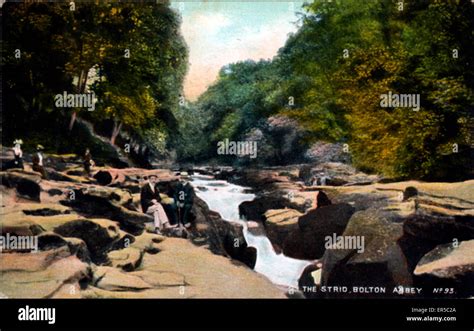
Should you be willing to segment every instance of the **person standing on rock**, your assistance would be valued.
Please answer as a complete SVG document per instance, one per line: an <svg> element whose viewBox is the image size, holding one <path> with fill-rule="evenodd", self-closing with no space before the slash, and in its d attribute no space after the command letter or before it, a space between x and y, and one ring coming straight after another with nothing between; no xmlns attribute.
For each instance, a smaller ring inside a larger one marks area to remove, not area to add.
<svg viewBox="0 0 474 331"><path fill-rule="evenodd" d="M83 163L85 172L86 172L87 177L90 177L91 173L91 169L95 164L93 160L92 161L92 156L90 152L89 148L87 148L84 155L84 161Z"/></svg>
<svg viewBox="0 0 474 331"><path fill-rule="evenodd" d="M33 171L35 171L41 173L42 178L46 179L47 175L43 165L44 163L44 156L42 152L44 149L43 145L38 144L36 150L37 148L37 152L33 155L32 160L33 164L32 167Z"/></svg>
<svg viewBox="0 0 474 331"><path fill-rule="evenodd" d="M159 189L157 185L157 175L150 175L146 184L142 187L140 196L141 200L141 204L143 212L147 214L152 215L154 219L154 224L156 233L161 234L162 229L167 229L171 228L168 218L165 212L163 207L160 202L161 200Z"/></svg>
<svg viewBox="0 0 474 331"><path fill-rule="evenodd" d="M180 227L183 225L187 228L191 227L190 218L190 213L193 205L194 197L194 190L191 184L184 179L189 176L186 172L180 173L179 182L175 188L174 196L174 200L176 204L178 213L178 223Z"/></svg>
<svg viewBox="0 0 474 331"><path fill-rule="evenodd" d="M12 149L14 157L14 159L4 164L2 168L2 170L17 168L22 169L24 168L23 161L23 153L21 148L21 144L24 142L20 139L16 139L14 142L14 146Z"/></svg>

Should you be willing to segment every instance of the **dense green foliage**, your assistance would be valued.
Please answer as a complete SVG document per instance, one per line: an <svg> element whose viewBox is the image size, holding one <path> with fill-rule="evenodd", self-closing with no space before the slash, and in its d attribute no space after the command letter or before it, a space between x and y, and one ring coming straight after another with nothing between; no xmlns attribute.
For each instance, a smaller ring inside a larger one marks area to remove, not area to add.
<svg viewBox="0 0 474 331"><path fill-rule="evenodd" d="M354 165L367 171L379 172L391 177L435 179L459 179L472 176L473 86L473 40L474 6L468 1L432 1L424 0L405 2L401 8L400 1L385 0L375 1L342 0L338 1L315 1L307 6L298 31L291 36L272 61L244 62L229 65L222 69L217 82L206 91L192 107L201 115L207 118L206 125L198 123L211 137L207 145L201 142L196 156L214 157L216 142L225 138L233 140L245 139L252 130L259 127L264 132L268 116L284 115L297 120L301 131L299 146L319 140L348 143ZM381 95L389 92L401 94L420 94L422 107L417 111L407 108L384 108L380 107ZM204 145L206 153L201 152Z"/></svg>
<svg viewBox="0 0 474 331"><path fill-rule="evenodd" d="M175 132L177 124L173 114L178 106L178 102L187 65L187 48L179 32L179 17L170 8L168 3L158 3L131 3L77 2L72 9L69 2L57 3L6 3L2 9L5 29L2 53L4 68L5 105L3 136L4 142L9 143L19 136L24 139L27 149L40 140L47 150L82 153L86 146L74 143L82 131L76 129L76 115L90 121L102 133L108 136L113 144L119 133L124 132L151 150L162 152ZM54 96L64 91L71 93L94 92L98 101L94 111L89 112L84 108L61 108L55 106Z"/></svg>
<svg viewBox="0 0 474 331"><path fill-rule="evenodd" d="M106 158L114 148L88 136L84 123L77 123L76 117L92 122L95 130L121 148L130 141L135 143L136 151L165 156L169 150L176 149L181 161L280 164L304 161L304 152L315 141L347 143L353 164L363 170L400 178L457 179L472 177L474 48L474 7L469 0L421 0L406 2L391 0L342 0L329 2L317 0L305 6L298 28L272 60L246 61L227 65L221 69L217 80L196 102L180 105L183 78L187 67L187 50L179 31L179 18L166 3L88 3L78 2L72 11L69 3L7 3L2 7L3 33L2 58L3 63L4 111L2 115L2 139L8 145L16 138L23 138L27 150L40 142L50 151L82 153L86 146L91 147L93 155L102 154ZM225 140L258 140L258 157L254 159L217 155L217 142ZM98 100L95 111L89 112L83 108L57 108L54 103L54 96L64 91L71 93L95 92ZM421 95L419 111L404 107L381 107L381 96L388 93Z"/></svg>

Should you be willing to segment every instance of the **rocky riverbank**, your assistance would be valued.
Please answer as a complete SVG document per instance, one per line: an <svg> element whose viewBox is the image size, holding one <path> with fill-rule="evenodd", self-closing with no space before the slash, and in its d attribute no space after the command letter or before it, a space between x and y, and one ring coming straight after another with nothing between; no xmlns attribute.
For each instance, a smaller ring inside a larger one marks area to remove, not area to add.
<svg viewBox="0 0 474 331"><path fill-rule="evenodd" d="M242 226L222 220L219 214L212 212L202 200L196 198L193 210L193 226L184 237L162 236L150 232L150 217L139 211L139 192L141 177L152 174L156 174L165 194L177 178L171 170L150 170L135 168L115 169L106 167L98 169L93 178L84 177L80 166L68 159L59 158L54 160L61 167L47 168L49 180L41 179L38 174L29 170L11 170L0 172L1 182L0 188L2 198L0 228L3 236L28 236L37 237L39 251L28 252L12 249L3 251L0 255L0 295L13 298L285 298L284 293L265 278L250 269L255 262L255 251L247 247L242 235ZM162 198L165 203L168 196L163 194Z"/></svg>
<svg viewBox="0 0 474 331"><path fill-rule="evenodd" d="M165 207L176 178L174 171L164 169L148 170L137 168L114 169L105 167L97 169L93 178L84 177L80 166L69 158L54 159L54 168L47 168L49 181L28 169L1 172L2 216L0 226L3 234L38 237L39 251L33 254L11 250L2 252L0 267L0 294L7 297L124 298L142 297L147 298L285 298L284 293L264 277L251 270L256 262L256 249L247 246L240 224L226 221L197 196L193 209L193 226L184 237L165 237L150 232L150 217L139 211L139 192L142 178L153 173L159 177ZM298 288L307 298L346 297L472 297L474 293L474 181L454 183L426 183L414 181L385 183L380 178L358 172L346 165L329 163L312 167L308 165L261 169L199 168L194 171L250 187L257 197L240 205L241 216L246 220L260 223L276 251L294 258L315 261L301 274ZM363 238L362 247L349 247L326 244L328 238Z"/></svg>
<svg viewBox="0 0 474 331"><path fill-rule="evenodd" d="M260 222L264 225L267 235L277 251L281 251L288 256L301 259L316 259L315 263L307 268L300 279L300 290L308 297L398 297L402 296L437 297L470 297L474 295L474 252L471 248L474 241L474 180L456 183L428 183L413 181L386 183L376 176L369 176L356 171L346 164L329 163L312 167L307 165L257 170L227 170L220 173L220 177L254 188L257 198L253 201L241 203L240 214L248 220ZM333 242L331 247L326 244L328 237L335 238L361 240L363 247L346 247ZM316 177L316 184L320 184L323 176L327 185L310 185Z"/></svg>

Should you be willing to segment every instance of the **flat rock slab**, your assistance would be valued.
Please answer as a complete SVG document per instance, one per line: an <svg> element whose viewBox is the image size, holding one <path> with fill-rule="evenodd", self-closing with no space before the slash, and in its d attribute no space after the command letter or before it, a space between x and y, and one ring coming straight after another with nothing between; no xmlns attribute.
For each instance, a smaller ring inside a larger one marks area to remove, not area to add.
<svg viewBox="0 0 474 331"><path fill-rule="evenodd" d="M267 225L271 224L278 227L282 227L294 225L298 223L298 218L303 214L297 210L291 209L271 209L264 213L266 219Z"/></svg>
<svg viewBox="0 0 474 331"><path fill-rule="evenodd" d="M122 269L126 271L131 271L137 268L140 264L142 259L143 253L138 249L133 247L129 247L124 249L112 251L108 253L108 257L113 267Z"/></svg>
<svg viewBox="0 0 474 331"><path fill-rule="evenodd" d="M157 245L161 252L155 255L145 254L141 269L149 271L166 271L175 274L183 275L186 285L174 291L163 293L163 298L181 298L192 294L196 298L286 298L284 293L263 276L244 266L233 264L228 258L216 255L204 248L195 246L187 240L172 238L168 238Z"/></svg>
<svg viewBox="0 0 474 331"><path fill-rule="evenodd" d="M131 275L139 277L146 282L154 287L180 286L185 286L185 279L184 275L167 271L151 270L142 270L140 271L136 271L129 274Z"/></svg>
<svg viewBox="0 0 474 331"><path fill-rule="evenodd" d="M89 266L74 256L70 256L56 261L43 270L39 270L32 272L27 269L11 271L4 271L0 272L0 292L8 297L17 298L47 298L53 296L66 284L75 284L82 279L87 278L89 274Z"/></svg>
<svg viewBox="0 0 474 331"><path fill-rule="evenodd" d="M458 272L466 272L469 268L473 274L474 272L474 240L460 242L458 247L455 247L451 244L445 245L441 245L437 247L422 258L414 271L415 275L431 274L437 277L449 277Z"/></svg>
<svg viewBox="0 0 474 331"><path fill-rule="evenodd" d="M97 267L94 273L94 282L96 287L106 290L113 291L121 291L134 290L134 291L152 288L152 286L137 276L135 276L112 267L101 266Z"/></svg>
<svg viewBox="0 0 474 331"><path fill-rule="evenodd" d="M4 272L13 271L34 272L44 270L53 263L63 258L65 258L71 255L68 247L66 246L59 247L61 248L44 251L18 253L20 252L6 253L2 252L0 255L0 273Z"/></svg>

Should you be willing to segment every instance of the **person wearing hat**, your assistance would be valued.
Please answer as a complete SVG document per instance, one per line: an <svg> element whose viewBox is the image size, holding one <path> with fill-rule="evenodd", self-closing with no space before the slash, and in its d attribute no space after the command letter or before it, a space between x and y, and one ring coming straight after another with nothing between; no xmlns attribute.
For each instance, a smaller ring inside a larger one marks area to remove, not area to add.
<svg viewBox="0 0 474 331"><path fill-rule="evenodd" d="M43 145L38 144L36 150L37 148L37 152L33 155L32 160L33 164L32 167L33 171L35 171L41 173L42 177L43 178L47 178L47 176L43 165L44 161L44 156L42 152L44 149Z"/></svg>
<svg viewBox="0 0 474 331"><path fill-rule="evenodd" d="M86 150L84 156L84 160L83 164L85 173L86 173L87 177L90 177L91 175L91 169L94 165L95 167L95 163L92 159L92 156L89 148L86 148Z"/></svg>
<svg viewBox="0 0 474 331"><path fill-rule="evenodd" d="M145 185L141 188L141 192L140 196L141 200L141 204L143 212L147 214L152 215L154 219L154 224L156 233L161 234L162 229L167 229L171 228L168 218L165 212L163 207L160 202L161 200L159 189L157 185L157 175L150 175Z"/></svg>
<svg viewBox="0 0 474 331"><path fill-rule="evenodd" d="M23 169L24 168L23 161L23 153L21 147L22 143L24 142L20 139L16 139L13 144L15 145L12 149L14 157L14 160L12 160L6 163L5 164L2 168L2 170L10 169L15 168Z"/></svg>
<svg viewBox="0 0 474 331"><path fill-rule="evenodd" d="M192 186L185 178L190 178L186 172L181 172L180 174L179 181L175 188L174 193L174 200L176 204L178 213L178 223L181 227L183 225L187 228L191 227L190 218L190 213L193 205L194 197L194 190Z"/></svg>

